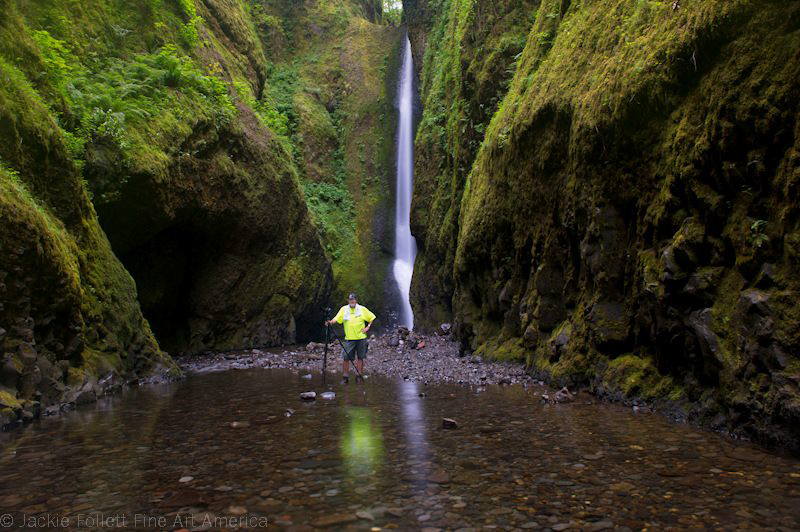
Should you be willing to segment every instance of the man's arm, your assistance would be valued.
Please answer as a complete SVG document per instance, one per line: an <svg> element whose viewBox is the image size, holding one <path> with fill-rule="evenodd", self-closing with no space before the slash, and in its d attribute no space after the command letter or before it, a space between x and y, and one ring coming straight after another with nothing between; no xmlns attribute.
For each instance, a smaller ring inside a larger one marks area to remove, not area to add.
<svg viewBox="0 0 800 532"><path fill-rule="evenodd" d="M367 333L369 330L376 317L369 309L364 308L364 317L366 325L362 330L363 333Z"/></svg>
<svg viewBox="0 0 800 532"><path fill-rule="evenodd" d="M338 312L335 317L330 320L329 320L325 323L328 325L334 324L332 323L337 323L341 324L343 320L343 308L340 308Z"/></svg>

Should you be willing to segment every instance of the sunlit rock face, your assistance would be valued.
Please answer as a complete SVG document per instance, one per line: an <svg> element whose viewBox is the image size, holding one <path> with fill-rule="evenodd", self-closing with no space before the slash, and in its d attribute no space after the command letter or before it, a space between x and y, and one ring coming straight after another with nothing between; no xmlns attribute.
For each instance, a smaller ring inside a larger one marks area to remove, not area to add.
<svg viewBox="0 0 800 532"><path fill-rule="evenodd" d="M464 349L484 355L525 360L533 370L555 382L589 384L597 393L619 399L636 397L679 404L682 415L767 442L797 448L800 405L797 374L800 312L792 300L798 288L797 204L793 194L798 171L798 88L798 5L726 2L642 4L610 2L531 2L513 24L502 16L522 7L524 2L496 2L490 7L406 1L412 46L423 42L420 86L424 112L416 139L416 165L412 228L420 247L411 293L417 313L451 314ZM513 59L504 64L508 85L487 93L489 66L511 48ZM471 54L478 49L497 51L481 61Z"/></svg>

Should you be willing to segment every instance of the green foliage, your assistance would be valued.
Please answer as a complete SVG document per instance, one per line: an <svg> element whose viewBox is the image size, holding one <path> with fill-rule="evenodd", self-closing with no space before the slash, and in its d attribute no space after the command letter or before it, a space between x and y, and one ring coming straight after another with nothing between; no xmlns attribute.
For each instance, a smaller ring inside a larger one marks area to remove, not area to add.
<svg viewBox="0 0 800 532"><path fill-rule="evenodd" d="M181 35L186 44L191 48L192 48L199 44L198 25L202 23L202 18L197 15L196 8L194 0L179 0L182 11L187 20L181 30Z"/></svg>
<svg viewBox="0 0 800 532"><path fill-rule="evenodd" d="M382 20L384 24L394 26L399 26L402 22L403 13L402 2L399 0L383 0Z"/></svg>
<svg viewBox="0 0 800 532"><path fill-rule="evenodd" d="M757 248L761 247L769 241L769 237L765 234L764 230L768 222L760 219L752 222L750 226L750 231L749 240L752 245Z"/></svg>
<svg viewBox="0 0 800 532"><path fill-rule="evenodd" d="M303 85L300 78L297 65L293 64L273 64L269 71L269 75L264 92L264 105L282 115L286 117L287 125L292 133L294 132L297 122L297 115L294 105L294 95L302 89Z"/></svg>
<svg viewBox="0 0 800 532"><path fill-rule="evenodd" d="M66 42L55 38L47 30L40 30L32 32L32 36L38 47L49 78L50 83L55 87L62 88L64 83L68 81L75 70L78 63L77 58L73 55Z"/></svg>
<svg viewBox="0 0 800 532"><path fill-rule="evenodd" d="M77 151L84 142L104 139L114 141L125 153L129 145L128 128L145 124L160 113L170 110L170 106L178 96L189 98L219 124L226 124L232 119L236 112L228 93L227 85L217 77L205 75L187 58L178 56L175 46L167 46L154 54L138 54L128 60L112 58L95 71L82 68L64 85L72 113L77 117L78 124L68 142L72 147L72 151Z"/></svg>
<svg viewBox="0 0 800 532"><path fill-rule="evenodd" d="M355 207L350 193L344 183L324 183L310 182L304 184L304 191L307 205L319 229L327 250L334 260L341 258L355 231Z"/></svg>

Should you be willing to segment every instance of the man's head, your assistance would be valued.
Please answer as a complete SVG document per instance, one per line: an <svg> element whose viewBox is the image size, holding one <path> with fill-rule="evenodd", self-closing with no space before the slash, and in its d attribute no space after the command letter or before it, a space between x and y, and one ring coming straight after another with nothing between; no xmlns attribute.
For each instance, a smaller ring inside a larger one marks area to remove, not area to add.
<svg viewBox="0 0 800 532"><path fill-rule="evenodd" d="M355 293L350 293L348 297L348 302L351 307L355 307L357 303L357 297Z"/></svg>

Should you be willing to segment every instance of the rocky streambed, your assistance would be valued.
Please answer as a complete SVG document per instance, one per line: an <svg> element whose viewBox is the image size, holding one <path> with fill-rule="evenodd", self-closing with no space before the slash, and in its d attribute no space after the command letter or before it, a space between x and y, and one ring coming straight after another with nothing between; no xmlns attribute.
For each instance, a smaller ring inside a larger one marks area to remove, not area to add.
<svg viewBox="0 0 800 532"><path fill-rule="evenodd" d="M478 356L459 356L458 344L445 335L423 336L400 328L398 332L371 337L364 374L399 378L422 383L442 382L478 386L492 384L537 384L536 380L525 372L524 367L518 363L485 360ZM324 357L324 344L312 342L302 346L292 346L276 349L258 349L220 353L207 353L179 358L179 363L183 370L192 373L200 373L233 369L265 368L290 369L307 373L321 371ZM329 345L326 369L329 374L338 375L342 370L342 348L334 339ZM351 376L356 373L351 368Z"/></svg>

